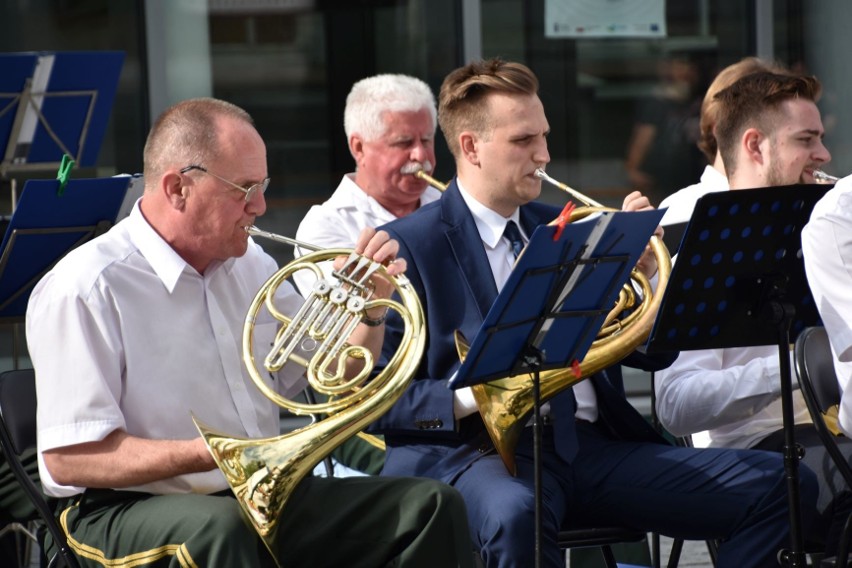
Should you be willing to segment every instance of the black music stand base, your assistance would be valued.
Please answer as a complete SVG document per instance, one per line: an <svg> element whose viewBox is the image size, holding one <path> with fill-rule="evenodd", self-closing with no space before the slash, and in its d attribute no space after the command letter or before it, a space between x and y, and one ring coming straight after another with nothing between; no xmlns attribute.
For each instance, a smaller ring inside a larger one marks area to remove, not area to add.
<svg viewBox="0 0 852 568"><path fill-rule="evenodd" d="M535 535L535 568L541 568L542 540L542 529L541 522L542 500L541 484L542 480L541 455L541 443L542 430L540 384L540 371L542 362L545 354L532 345L528 345L524 359L531 371L533 382L533 448L534 470L534 501L535 513L534 517Z"/></svg>
<svg viewBox="0 0 852 568"><path fill-rule="evenodd" d="M791 548L779 550L778 560L781 565L793 568L802 568L806 566L800 504L798 467L804 453L804 447L795 443L795 428L792 395L792 377L790 361L790 327L795 315L795 309L791 303L774 300L767 305L768 321L777 324L778 330L779 365L781 384L782 419L784 436L783 452L789 508Z"/></svg>

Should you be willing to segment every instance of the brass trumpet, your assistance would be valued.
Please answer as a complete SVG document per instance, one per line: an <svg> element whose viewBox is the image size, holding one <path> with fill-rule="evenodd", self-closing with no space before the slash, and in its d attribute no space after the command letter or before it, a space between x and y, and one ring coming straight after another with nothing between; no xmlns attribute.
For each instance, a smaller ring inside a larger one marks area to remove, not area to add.
<svg viewBox="0 0 852 568"><path fill-rule="evenodd" d="M425 171L425 170L421 169L416 171L413 175L416 177L425 181L430 185L441 191L445 191L448 187L446 183L441 182L430 175Z"/></svg>
<svg viewBox="0 0 852 568"><path fill-rule="evenodd" d="M246 315L242 338L243 362L258 389L274 403L298 415L328 415L324 420L316 419L309 425L280 436L257 440L228 437L193 418L211 453L235 495L246 517L281 566L274 544L281 514L294 488L323 459L348 438L355 435L387 411L405 390L421 359L425 344L425 323L420 303L405 275L390 277L383 266L346 249L319 250L315 246L251 227L248 233L314 251L286 265L270 277L257 293ZM399 349L380 373L370 380L374 362L368 349L347 344L348 337L365 315L367 309L384 306L399 313L405 328ZM328 396L328 402L315 404L301 403L283 397L268 386L263 377L282 368L288 361L304 366L309 385L316 391ZM275 306L275 292L297 270L310 270L318 277L312 292L292 319ZM270 316L281 323L281 327L262 361L255 359L255 327L259 318ZM372 297L370 278L380 275L392 283L402 302ZM327 279L318 265L340 256L347 256L344 266ZM362 364L354 377L344 376L346 361L355 360Z"/></svg>
<svg viewBox="0 0 852 568"><path fill-rule="evenodd" d="M830 175L818 169L813 171L813 177L816 182L822 184L835 184L841 178Z"/></svg>
<svg viewBox="0 0 852 568"><path fill-rule="evenodd" d="M668 251L661 239L652 236L649 243L658 264L658 283L655 291L646 277L634 268L631 274L631 281L621 291L614 307L610 310L598 335L580 365L580 377L572 369L559 369L540 372L540 400L545 401L595 373L619 362L647 339L653 326L671 271L671 259ZM471 388L484 424L499 454L510 473L516 474L514 454L518 440L533 409L534 402L532 377L520 375L473 386ZM605 207L563 183L556 181L539 168L535 173L537 177L556 186L584 204L570 214L570 223L599 211L616 211ZM456 331L456 345L459 356L463 361L469 348L467 341ZM423 173L422 178L428 181L431 177ZM446 189L445 184L439 184L438 189ZM637 295L635 288L642 292Z"/></svg>

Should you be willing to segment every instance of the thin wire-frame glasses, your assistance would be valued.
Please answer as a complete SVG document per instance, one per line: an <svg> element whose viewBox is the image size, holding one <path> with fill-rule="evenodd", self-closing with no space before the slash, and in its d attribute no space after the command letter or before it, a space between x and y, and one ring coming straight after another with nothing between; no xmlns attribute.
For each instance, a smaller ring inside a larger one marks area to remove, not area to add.
<svg viewBox="0 0 852 568"><path fill-rule="evenodd" d="M263 181L253 184L248 187L243 187L210 171L204 167L199 165L188 165L180 170L181 175L193 170L198 170L211 176L241 191L245 194L245 201L248 203L257 192L264 194L267 189L270 182L270 178L266 177Z"/></svg>

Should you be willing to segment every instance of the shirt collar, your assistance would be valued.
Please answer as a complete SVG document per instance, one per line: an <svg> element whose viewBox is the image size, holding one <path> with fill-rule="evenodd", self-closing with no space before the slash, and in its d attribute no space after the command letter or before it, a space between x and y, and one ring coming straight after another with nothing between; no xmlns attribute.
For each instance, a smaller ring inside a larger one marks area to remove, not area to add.
<svg viewBox="0 0 852 568"><path fill-rule="evenodd" d="M141 254L147 261L169 292L173 291L182 274L186 271L197 274L194 268L189 265L153 228L145 218L140 209L141 197L135 204L127 220L129 233L132 241ZM229 273L236 259L231 258L224 262L214 261L205 272L205 275L210 275L222 265Z"/></svg>
<svg viewBox="0 0 852 568"><path fill-rule="evenodd" d="M507 221L514 221L518 226L521 232L522 236L526 239L525 233L519 219L519 209L516 209L509 218L505 218L501 215L485 206L468 193L464 188L460 180L457 177L456 182L461 195L468 207L474 219L477 229L484 244L490 248L496 247L503 235Z"/></svg>

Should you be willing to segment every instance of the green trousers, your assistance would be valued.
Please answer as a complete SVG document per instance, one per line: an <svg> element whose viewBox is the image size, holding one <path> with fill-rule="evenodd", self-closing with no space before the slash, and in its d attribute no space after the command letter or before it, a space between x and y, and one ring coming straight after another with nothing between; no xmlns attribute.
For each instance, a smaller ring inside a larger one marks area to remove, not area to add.
<svg viewBox="0 0 852 568"><path fill-rule="evenodd" d="M363 477L332 479L310 477L301 482L285 507L273 547L281 566L303 567L369 567L396 566L432 568L473 566L473 554L462 498L454 489L431 479ZM123 491L91 490L60 511L60 521L83 566L165 566L254 567L275 566L273 558L261 540L244 520L238 504L230 492L213 495L186 494L157 496Z"/></svg>
<svg viewBox="0 0 852 568"><path fill-rule="evenodd" d="M356 436L349 439L338 447L332 454L335 459L342 464L354 469L370 475L379 475L384 465L385 451L375 446L362 438ZM383 443L383 437L373 436L373 439Z"/></svg>

